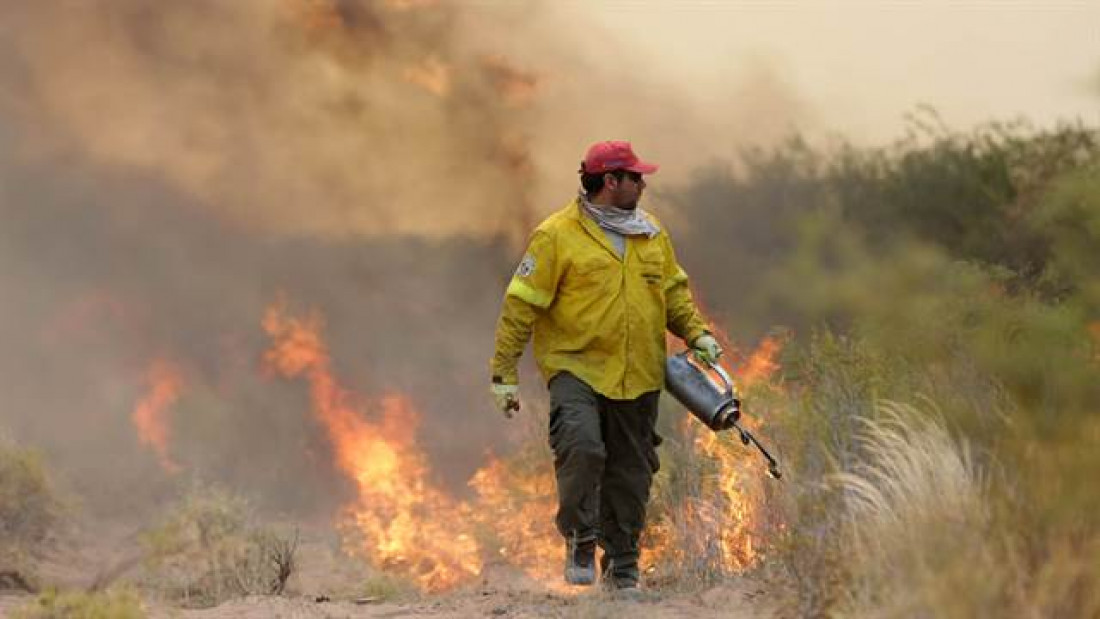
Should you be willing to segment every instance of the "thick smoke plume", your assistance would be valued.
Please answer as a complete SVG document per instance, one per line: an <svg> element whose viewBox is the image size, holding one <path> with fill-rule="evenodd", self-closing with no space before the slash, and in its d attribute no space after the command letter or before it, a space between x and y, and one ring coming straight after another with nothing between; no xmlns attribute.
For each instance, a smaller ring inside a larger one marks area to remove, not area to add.
<svg viewBox="0 0 1100 619"><path fill-rule="evenodd" d="M518 86L536 81L503 61L468 50L457 42L455 8L405 8L394 3L302 2L56 3L49 7L8 8L6 40L17 57L16 107L25 122L38 127L33 137L49 147L104 165L153 173L170 188L214 212L224 222L245 228L293 234L451 233L457 230L496 230L504 211L516 205L488 198L487 188L523 196L525 160Z"/></svg>
<svg viewBox="0 0 1100 619"><path fill-rule="evenodd" d="M317 0L152 3L124 0L109 2L7 3L0 11L0 283L6 299L0 306L0 425L21 441L42 448L102 509L125 510L163 492L184 475L247 486L275 507L330 506L347 490L334 472L330 445L309 417L307 396L298 385L264 376L257 367L267 342L259 324L266 307L277 302L325 316L336 373L363 393L403 392L422 412L421 439L448 483L460 486L504 432L484 393L492 330L503 286L528 228L571 196L580 152L593 139L629 137L669 169L683 169L730 148L727 131L758 139L775 136L748 130L750 123L782 132L797 107L779 79L762 91L779 103L767 123L757 122L768 107L758 96L749 107L722 105L700 109L674 87L629 64L630 57L570 22L576 16L539 5L468 7L456 3ZM164 367L172 368L170 388L151 384Z"/></svg>

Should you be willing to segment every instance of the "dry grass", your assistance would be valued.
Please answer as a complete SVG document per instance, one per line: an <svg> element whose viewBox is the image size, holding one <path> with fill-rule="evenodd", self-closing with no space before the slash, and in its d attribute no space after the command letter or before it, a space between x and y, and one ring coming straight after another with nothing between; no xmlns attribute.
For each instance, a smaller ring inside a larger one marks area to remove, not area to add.
<svg viewBox="0 0 1100 619"><path fill-rule="evenodd" d="M1027 508L1008 480L999 480L1003 487L995 488L986 470L978 464L965 440L953 437L940 416L898 403L879 403L874 419L860 418L853 446L859 457L848 471L831 475L822 483L792 487L815 498L794 502L784 547L780 547L785 563L799 582L791 612L805 616L901 617L1100 617L1100 568L1095 561L1100 541L1086 531L1071 544L1063 531L1044 533L1025 527Z"/></svg>
<svg viewBox="0 0 1100 619"><path fill-rule="evenodd" d="M375 572L366 578L359 589L360 597L374 601L403 601L415 599L419 593L414 583L409 579L385 572Z"/></svg>
<svg viewBox="0 0 1100 619"><path fill-rule="evenodd" d="M1089 492L1072 484L1080 475L1084 440L1045 441L1027 428L1028 412L989 374L957 372L959 359L931 365L905 363L864 341L827 335L815 338L790 370L799 380L778 397L770 431L785 452L789 474L766 501L769 515L785 525L767 549L772 570L789 587L783 607L792 616L951 617L1000 616L1027 617L1100 617L1100 530L1080 507L1088 504ZM1081 429L1080 437L1100 436L1099 424ZM887 398L909 399L918 405L891 403Z"/></svg>
<svg viewBox="0 0 1100 619"><path fill-rule="evenodd" d="M715 462L697 450L693 435L667 439L662 452L662 469L655 480L653 498L649 507L648 525L643 538L643 563L648 566L646 582L652 586L679 589L701 589L731 574L722 545L721 531L730 515L730 509L719 489L721 482Z"/></svg>
<svg viewBox="0 0 1100 619"><path fill-rule="evenodd" d="M832 475L793 477L769 507L781 513L787 528L773 547L793 588L787 611L800 616L912 617L1002 616L1007 604L1005 593L1017 573L1008 553L1007 537L995 528L988 485L965 442L953 438L938 415L927 415L909 405L886 402L870 408L869 415L856 415L851 420L858 428L844 444L845 456L834 458Z"/></svg>
<svg viewBox="0 0 1100 619"><path fill-rule="evenodd" d="M13 611L12 619L140 619L146 616L139 599L135 593L128 589L118 589L95 593L47 591L39 595L31 602Z"/></svg>
<svg viewBox="0 0 1100 619"><path fill-rule="evenodd" d="M990 495L965 443L953 439L937 417L924 415L910 406L888 403L880 405L878 420L862 420L863 429L856 435L867 458L850 472L835 476L844 500L844 536L850 569L849 596L845 603L855 615L892 617L911 616L961 617L996 616L1005 610L1005 590L1016 574L991 526Z"/></svg>

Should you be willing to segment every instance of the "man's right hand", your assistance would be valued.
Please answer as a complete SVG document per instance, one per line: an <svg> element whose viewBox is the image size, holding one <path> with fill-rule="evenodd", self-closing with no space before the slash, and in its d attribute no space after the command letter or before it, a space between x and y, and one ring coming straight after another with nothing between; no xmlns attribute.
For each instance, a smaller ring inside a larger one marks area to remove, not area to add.
<svg viewBox="0 0 1100 619"><path fill-rule="evenodd" d="M710 366L716 365L723 352L722 348L716 339L710 333L705 333L693 341L692 345L696 358Z"/></svg>
<svg viewBox="0 0 1100 619"><path fill-rule="evenodd" d="M512 418L515 411L520 410L520 404L518 395L519 387L515 385L493 382L490 389L497 407L502 412L506 418Z"/></svg>

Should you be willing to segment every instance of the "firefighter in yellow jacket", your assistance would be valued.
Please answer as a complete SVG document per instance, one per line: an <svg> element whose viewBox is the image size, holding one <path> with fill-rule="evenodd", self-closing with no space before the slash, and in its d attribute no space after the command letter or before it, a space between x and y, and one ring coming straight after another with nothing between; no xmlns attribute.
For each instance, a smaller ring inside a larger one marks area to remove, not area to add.
<svg viewBox="0 0 1100 619"><path fill-rule="evenodd" d="M532 234L526 252L508 286L496 331L491 390L497 406L508 418L519 408L517 363L532 334L534 355L551 395L549 434L554 456L559 503L556 524L566 541L565 581L585 586L595 582L595 545L602 548L600 566L604 584L615 589L638 589L638 540L643 527L652 478L659 466L655 449L660 440L655 431L658 399L664 378L667 330L689 343L700 357L713 362L723 353L692 300L687 276L677 262L670 239L659 220L636 206L646 186L643 175L655 172L658 166L640 161L627 141L607 141L591 145L580 168L582 191L563 208L542 222Z"/></svg>

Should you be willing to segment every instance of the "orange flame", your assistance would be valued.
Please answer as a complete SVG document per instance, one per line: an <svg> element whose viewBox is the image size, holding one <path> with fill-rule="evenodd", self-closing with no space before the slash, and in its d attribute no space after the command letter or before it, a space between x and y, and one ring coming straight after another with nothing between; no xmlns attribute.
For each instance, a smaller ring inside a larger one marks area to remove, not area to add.
<svg viewBox="0 0 1100 619"><path fill-rule="evenodd" d="M432 56L427 58L417 65L406 68L402 77L409 83L416 85L433 94L440 97L444 96L450 91L451 83L450 68L436 57Z"/></svg>
<svg viewBox="0 0 1100 619"><path fill-rule="evenodd" d="M757 534L762 528L760 505L763 499L762 476L734 433L713 433L688 416L682 429L697 457L707 462L705 477L699 480L698 490L681 504L673 505L662 519L651 519L643 536L643 559L646 570L696 563L700 554L712 554L716 567L726 573L738 573L754 566L760 559ZM476 474L470 484L478 493L477 511L495 531L502 560L523 569L531 577L547 583L558 582L563 550L562 540L553 527L553 516L556 509L555 481L549 459L529 455L512 461L493 460ZM732 354L741 385L767 384L779 367L775 359L783 343L778 337L767 337L749 355ZM716 328L715 333L727 350L732 350L724 333ZM754 418L750 424L755 430L761 423Z"/></svg>
<svg viewBox="0 0 1100 619"><path fill-rule="evenodd" d="M481 572L480 550L469 532L471 517L466 506L456 503L428 482L426 460L414 442L417 415L408 400L396 395L380 399L378 421L369 421L363 407L333 376L328 350L321 336L322 324L316 315L301 319L290 316L280 304L267 310L262 326L274 342L264 357L266 367L286 378L305 377L310 387L313 413L324 427L333 446L338 467L356 483L359 498L345 508L344 523L349 533L349 545L359 541L355 550L378 567L406 574L427 590L443 590Z"/></svg>
<svg viewBox="0 0 1100 619"><path fill-rule="evenodd" d="M267 310L262 325L273 342L264 355L265 367L284 378L305 378L310 388L313 414L323 426L333 446L336 465L357 484L358 496L340 514L350 547L378 567L406 574L427 590L441 590L467 581L483 572L483 547L472 534L495 551L498 560L523 569L531 578L552 585L559 582L564 544L552 524L557 501L550 454L524 454L506 459L491 458L468 482L477 495L471 503L457 501L430 483L426 456L415 444L417 414L408 399L394 394L373 402L364 402L341 386L333 374L319 315L293 317L280 302ZM711 462L705 484L708 489L678 509L676 518L705 533L702 545L719 548L722 569L734 572L752 566L759 558L754 543L760 491L759 475L746 473L746 456L731 437L692 427L684 428L698 455ZM691 552L665 522L652 522L644 537L646 562L688 560ZM776 367L774 359L780 343L769 337L744 361L742 373L754 380L767 380Z"/></svg>
<svg viewBox="0 0 1100 619"><path fill-rule="evenodd" d="M669 506L660 519L649 522L644 538L646 571L665 578L676 578L677 567L686 566L704 569L710 573L733 574L740 573L756 565L760 558L756 543L761 492L759 477L746 472L745 453L733 445L727 434L720 435L699 426L694 420L685 419L684 430L692 440L696 457L707 464L699 468L696 487L678 502Z"/></svg>
<svg viewBox="0 0 1100 619"><path fill-rule="evenodd" d="M722 565L727 571L736 572L751 567L758 558L754 548L755 515L759 512L755 508L754 485L758 485L759 477L746 474L746 453L734 445L736 441L712 432L700 432L696 438L696 448L716 464L717 471L714 477L718 484L720 507L713 515L713 526L721 547Z"/></svg>
<svg viewBox="0 0 1100 619"><path fill-rule="evenodd" d="M169 427L167 418L168 410L178 400L183 384L182 375L177 366L166 359L155 359L148 368L145 376L148 392L137 404L132 414L132 420L137 431L140 443L151 448L155 452L162 467L170 473L177 473L180 469L168 455L169 435Z"/></svg>
<svg viewBox="0 0 1100 619"><path fill-rule="evenodd" d="M757 348L739 365L736 373L742 384L746 387L769 380L780 367L775 359L782 348L782 343L777 337L767 336L760 343Z"/></svg>
<svg viewBox="0 0 1100 619"><path fill-rule="evenodd" d="M477 515L494 535L500 559L523 570L531 577L539 581L553 583L559 579L563 548L560 537L553 525L556 508L556 486L553 472L548 460L540 460L539 464L546 464L533 469L525 469L517 463L492 458L489 463L476 472L469 484L477 493Z"/></svg>
<svg viewBox="0 0 1100 619"><path fill-rule="evenodd" d="M762 500L762 475L749 471L745 452L736 435L731 432L724 433L702 432L696 435L696 446L702 454L715 463L717 471L715 477L724 509L722 517L716 521L716 528L722 551L724 567L731 571L741 571L754 565L759 558L754 545L754 533L761 528L757 518L761 512L757 507ZM733 355L740 358L734 372L743 388L768 384L780 368L776 358L783 346L783 340L775 336L766 336L749 355ZM760 416L742 417L744 427L759 430L763 424Z"/></svg>
<svg viewBox="0 0 1100 619"><path fill-rule="evenodd" d="M705 478L699 480L699 489L681 504L673 506L664 521L652 523L647 535L652 551L647 564L692 561L696 563L701 559L690 555L708 555L716 567L727 573L738 573L755 565L760 559L755 536L762 527L760 505L763 499L762 476L754 470L734 431L715 433L703 427L691 416L686 416L681 429L695 447L695 453L707 463ZM721 328L712 326L711 331L727 353L720 363L734 376L739 387L768 385L780 367L776 359L783 345L782 338L770 336L763 339L757 348L747 355L740 352ZM762 425L759 417L742 417L742 425L755 431Z"/></svg>

